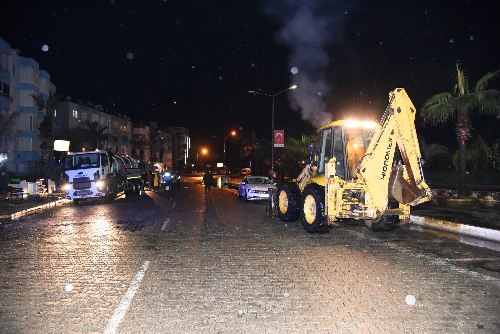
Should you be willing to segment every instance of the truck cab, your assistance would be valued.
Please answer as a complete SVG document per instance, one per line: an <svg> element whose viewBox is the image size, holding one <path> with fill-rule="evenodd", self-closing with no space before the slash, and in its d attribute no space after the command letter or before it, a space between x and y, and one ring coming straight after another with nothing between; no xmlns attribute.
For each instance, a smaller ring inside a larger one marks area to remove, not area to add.
<svg viewBox="0 0 500 334"><path fill-rule="evenodd" d="M73 200L77 202L82 199L100 197L104 197L108 191L109 181L108 177L111 173L111 165L112 161L108 152L100 149L95 151L70 153L66 156L64 166L64 173L67 181L63 187L66 192L66 198Z"/></svg>

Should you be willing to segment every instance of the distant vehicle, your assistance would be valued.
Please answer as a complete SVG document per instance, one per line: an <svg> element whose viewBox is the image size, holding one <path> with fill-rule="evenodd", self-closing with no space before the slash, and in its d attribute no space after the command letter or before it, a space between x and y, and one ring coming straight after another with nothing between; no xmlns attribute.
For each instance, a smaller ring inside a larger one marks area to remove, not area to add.
<svg viewBox="0 0 500 334"><path fill-rule="evenodd" d="M248 175L238 184L238 197L247 200L245 201L256 200L267 200L269 197L269 188L273 188L276 189L276 187L268 177L262 176L252 176Z"/></svg>
<svg viewBox="0 0 500 334"><path fill-rule="evenodd" d="M178 190L180 187L180 174L178 171L170 170L166 170L161 174L160 183L161 181L161 186L167 191L172 190L174 183Z"/></svg>
<svg viewBox="0 0 500 334"><path fill-rule="evenodd" d="M243 175L247 175L251 174L251 168L242 168L240 172L242 176Z"/></svg>

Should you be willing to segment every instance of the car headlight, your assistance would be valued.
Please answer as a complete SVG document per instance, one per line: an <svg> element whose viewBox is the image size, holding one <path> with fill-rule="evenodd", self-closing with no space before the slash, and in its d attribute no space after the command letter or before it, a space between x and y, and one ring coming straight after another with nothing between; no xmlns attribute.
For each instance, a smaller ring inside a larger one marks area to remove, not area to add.
<svg viewBox="0 0 500 334"><path fill-rule="evenodd" d="M65 183L62 188L64 188L62 189L66 192L69 192L70 188L70 184L69 183Z"/></svg>

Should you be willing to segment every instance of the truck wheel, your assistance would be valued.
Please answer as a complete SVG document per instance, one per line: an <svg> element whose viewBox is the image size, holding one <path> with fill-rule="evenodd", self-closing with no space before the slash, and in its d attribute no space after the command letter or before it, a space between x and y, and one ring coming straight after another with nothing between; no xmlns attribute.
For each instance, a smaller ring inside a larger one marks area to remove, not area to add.
<svg viewBox="0 0 500 334"><path fill-rule="evenodd" d="M329 231L327 224L325 223L324 210L324 187L319 186L315 185L311 185L306 187L303 193L302 200L302 224L305 230L311 233L325 233Z"/></svg>
<svg viewBox="0 0 500 334"><path fill-rule="evenodd" d="M394 230L398 225L400 220L398 215L383 215L377 220L365 220L365 226L372 231L377 232L385 232ZM398 208L398 203L390 202L387 208Z"/></svg>
<svg viewBox="0 0 500 334"><path fill-rule="evenodd" d="M300 190L297 184L289 182L284 182L278 186L278 216L281 221L285 222L289 222L296 221L300 217L300 213L301 195Z"/></svg>

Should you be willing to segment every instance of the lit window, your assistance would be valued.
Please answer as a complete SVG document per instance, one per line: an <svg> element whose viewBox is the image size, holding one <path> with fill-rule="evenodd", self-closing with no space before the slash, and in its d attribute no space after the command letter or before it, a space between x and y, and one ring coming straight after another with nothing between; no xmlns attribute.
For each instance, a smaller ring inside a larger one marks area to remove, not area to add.
<svg viewBox="0 0 500 334"><path fill-rule="evenodd" d="M72 110L72 114L74 118L78 118L78 111L76 110Z"/></svg>

